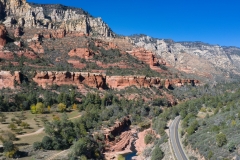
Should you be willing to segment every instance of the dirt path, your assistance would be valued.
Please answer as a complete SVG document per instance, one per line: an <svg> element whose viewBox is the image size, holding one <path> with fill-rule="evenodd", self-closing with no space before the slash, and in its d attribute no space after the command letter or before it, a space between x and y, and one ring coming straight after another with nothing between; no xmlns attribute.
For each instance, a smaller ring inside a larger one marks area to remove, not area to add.
<svg viewBox="0 0 240 160"><path fill-rule="evenodd" d="M36 131L32 133L25 134L21 135L17 135L16 138L20 138L34 135L42 133L44 129L44 128L45 127L41 128ZM78 115L78 116L70 118L68 119L70 120L75 119L80 117L82 115Z"/></svg>
<svg viewBox="0 0 240 160"><path fill-rule="evenodd" d="M64 150L55 154L45 160L54 160L54 158L58 158L56 157L68 151L68 149L66 150Z"/></svg>
<svg viewBox="0 0 240 160"><path fill-rule="evenodd" d="M39 133L43 132L44 128L41 128L36 131L32 133L25 134L21 135L17 135L16 138L20 138L28 136L36 135L37 134L41 134Z"/></svg>

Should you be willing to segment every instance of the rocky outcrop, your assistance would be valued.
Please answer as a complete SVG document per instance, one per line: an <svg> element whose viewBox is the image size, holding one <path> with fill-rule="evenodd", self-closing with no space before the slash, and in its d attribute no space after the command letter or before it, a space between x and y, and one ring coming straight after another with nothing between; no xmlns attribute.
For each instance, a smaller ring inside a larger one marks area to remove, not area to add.
<svg viewBox="0 0 240 160"><path fill-rule="evenodd" d="M44 53L44 49L41 43L41 42L33 41L35 42L31 42L29 45L29 46L35 53L42 54Z"/></svg>
<svg viewBox="0 0 240 160"><path fill-rule="evenodd" d="M108 151L112 151L110 152L117 151L123 151L129 144L131 137L132 136L131 131L127 131L129 128L131 124L129 117L125 117L122 121L117 121L114 126L110 128L105 130L105 142L106 146L105 150ZM120 135L118 139L114 138L119 135Z"/></svg>
<svg viewBox="0 0 240 160"><path fill-rule="evenodd" d="M115 125L105 130L106 134L105 132L105 137L107 141L111 141L109 135L113 135L114 137L118 135L124 130L128 129L130 127L131 123L130 118L128 117L124 117L122 121L119 121L115 122Z"/></svg>
<svg viewBox="0 0 240 160"><path fill-rule="evenodd" d="M61 85L73 85L81 87L82 85L83 84L84 84L90 87L97 88L105 88L105 75L104 75L97 73L79 72L53 72L49 71L47 72L41 71L43 72L36 72L36 74L33 79L38 85L44 87L50 86L54 84Z"/></svg>
<svg viewBox="0 0 240 160"><path fill-rule="evenodd" d="M65 29L57 29L59 30L52 31L51 36L53 38L62 38L66 36L66 32Z"/></svg>
<svg viewBox="0 0 240 160"><path fill-rule="evenodd" d="M147 129L143 131L139 132L138 133L138 139L137 139L135 144L135 148L137 152L137 155L141 154L143 152L147 145L145 144L144 139L147 134L149 134L153 136L153 137L157 137L159 138L157 134L156 135L155 131L150 128L151 129Z"/></svg>
<svg viewBox="0 0 240 160"><path fill-rule="evenodd" d="M106 42L98 39L94 41L95 46L98 47L102 47L107 50L112 49L116 49L119 47L113 42Z"/></svg>
<svg viewBox="0 0 240 160"><path fill-rule="evenodd" d="M141 61L145 63L150 65L151 66L158 66L160 63L165 64L167 64L162 61L159 61L157 57L156 59L156 56L150 51L146 50L143 48L134 48L132 51L128 51L126 52L133 56L138 58Z"/></svg>
<svg viewBox="0 0 240 160"><path fill-rule="evenodd" d="M191 73L196 74L203 77L212 78L216 80L222 80L226 78L229 78L229 74L234 73L240 74L240 68L239 66L240 62L240 58L235 57L239 57L240 49L233 49L233 47L228 47L230 48L223 47L216 45L210 45L205 43L199 42L175 42L171 40L163 40L152 38L148 36L131 36L132 43L137 47L142 47L147 50L152 51L155 55L164 59L166 63L174 67L179 70L187 73Z"/></svg>
<svg viewBox="0 0 240 160"><path fill-rule="evenodd" d="M85 84L86 85L95 88L106 88L106 86L113 89L123 89L130 86L135 86L140 88L145 87L150 87L154 86L159 88L164 86L169 89L170 89L176 86L191 85L198 85L200 81L194 80L182 80L180 79L166 80L158 78L141 76L107 76L101 73L97 73L77 72L37 72L36 76L32 79L41 86L45 87L48 85L56 84L59 85L74 85L81 86L81 84Z"/></svg>
<svg viewBox="0 0 240 160"><path fill-rule="evenodd" d="M94 52L87 48L77 48L72 50L67 54L71 57L72 57L76 56L84 59L89 59L93 58L93 57L95 53Z"/></svg>
<svg viewBox="0 0 240 160"><path fill-rule="evenodd" d="M162 73L165 71L159 67L161 66L159 65L167 65L169 66L169 64L167 64L165 60L161 58L157 58L157 56L151 51L149 51L143 48L135 48L131 51L128 51L126 52L140 60L143 64L144 63L148 64L151 69L157 72Z"/></svg>
<svg viewBox="0 0 240 160"><path fill-rule="evenodd" d="M95 88L102 89L106 89L107 87L115 89L123 89L130 86L143 87L150 87L154 86L157 87L161 87L165 86L167 88L171 89L172 87L186 85L198 85L200 81L194 80L182 80L180 79L166 80L155 77L135 76L106 76L104 72L96 73L81 72L53 71L39 71L41 72L36 72L33 81L44 88L45 88L54 84L59 85L73 85L77 86L81 88L83 84L90 87ZM36 58L36 55L32 52L31 54L31 51L25 52L21 51L17 53L18 57L23 55L27 57L32 59ZM5 71L1 71L4 73L9 73L11 72ZM0 86L4 88L4 86L3 82Z"/></svg>
<svg viewBox="0 0 240 160"><path fill-rule="evenodd" d="M46 5L30 4L25 1L27 0L0 0L0 12L2 12L0 19L5 20L3 23L8 27L12 27L39 28L52 29L57 31L51 35L58 38L62 37L68 32L77 32L82 34L80 35L92 35L104 37L114 37L114 33L112 31L105 22L103 22L101 18L95 18L91 16L86 12L81 9L73 8L60 5Z"/></svg>
<svg viewBox="0 0 240 160"><path fill-rule="evenodd" d="M14 54L12 52L8 51L0 51L0 59L11 60L15 59L14 58Z"/></svg>
<svg viewBox="0 0 240 160"><path fill-rule="evenodd" d="M5 26L4 25L0 25L0 49L1 49L5 46L6 42L6 37L7 31Z"/></svg>
<svg viewBox="0 0 240 160"><path fill-rule="evenodd" d="M39 58L39 56L37 56L34 52L27 50L23 51L19 51L16 53L19 57L23 56L29 59L33 59L32 60Z"/></svg>
<svg viewBox="0 0 240 160"><path fill-rule="evenodd" d="M16 37L16 38L21 36L22 34L22 28L18 26L14 31L14 37Z"/></svg>
<svg viewBox="0 0 240 160"><path fill-rule="evenodd" d="M135 86L140 88L145 87L150 87L154 86L159 88L165 86L165 88L170 89L174 87L175 86L179 87L185 85L198 85L200 82L197 80L191 80L171 79L173 80L165 79L161 79L157 77L153 77L137 76L107 76L106 79L106 84L107 84L109 88L111 88L115 89L115 88L119 89L123 89L129 86Z"/></svg>
<svg viewBox="0 0 240 160"><path fill-rule="evenodd" d="M20 84L21 82L20 76L20 72L18 71L14 71L16 72L12 73L9 71L0 71L0 89L7 88L15 89L13 88L15 88L15 84Z"/></svg>

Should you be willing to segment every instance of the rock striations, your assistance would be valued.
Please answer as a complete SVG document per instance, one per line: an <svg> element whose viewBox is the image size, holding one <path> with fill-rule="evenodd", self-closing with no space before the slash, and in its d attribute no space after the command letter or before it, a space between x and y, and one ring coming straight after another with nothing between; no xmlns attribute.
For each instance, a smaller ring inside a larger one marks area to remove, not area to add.
<svg viewBox="0 0 240 160"><path fill-rule="evenodd" d="M214 78L217 80L231 77L231 73L240 74L240 66L239 68L240 60L240 49L238 48L228 47L228 48L217 45L210 45L205 43L199 42L175 42L171 40L162 40L153 38L146 36L140 35L142 36L131 36L131 43L138 47L142 47L147 50L151 51L161 58L165 59L167 63L179 70L187 73L191 73L195 74L209 78Z"/></svg>
<svg viewBox="0 0 240 160"><path fill-rule="evenodd" d="M68 7L61 5L40 5L28 3L24 0L0 0L0 19L7 27L11 27L40 28L45 28L51 30L60 29L65 32L69 32L73 31L80 32L87 35L98 35L102 37L114 37L115 35L105 22L100 18L95 18L91 16L87 13L81 9L74 8ZM62 36L63 32L58 36L59 31L54 35L57 37Z"/></svg>

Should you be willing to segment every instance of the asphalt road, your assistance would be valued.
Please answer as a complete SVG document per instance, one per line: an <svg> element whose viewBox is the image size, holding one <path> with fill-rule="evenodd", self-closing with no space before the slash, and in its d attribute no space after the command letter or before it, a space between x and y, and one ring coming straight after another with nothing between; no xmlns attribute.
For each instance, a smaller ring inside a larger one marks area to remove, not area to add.
<svg viewBox="0 0 240 160"><path fill-rule="evenodd" d="M188 160L187 156L185 154L182 147L181 147L179 138L178 133L178 127L180 120L180 116L179 116L175 118L170 127L170 138L174 153L177 159L178 160Z"/></svg>

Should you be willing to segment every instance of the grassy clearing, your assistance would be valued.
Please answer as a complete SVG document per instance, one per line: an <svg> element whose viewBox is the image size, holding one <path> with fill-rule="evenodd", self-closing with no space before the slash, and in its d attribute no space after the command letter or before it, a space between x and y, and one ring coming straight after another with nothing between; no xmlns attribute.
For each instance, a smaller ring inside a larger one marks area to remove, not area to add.
<svg viewBox="0 0 240 160"><path fill-rule="evenodd" d="M56 112L48 114L33 114L29 112L31 111L24 111L22 112L8 112L4 113L7 118L5 123L0 123L0 132L2 131L11 130L9 127L8 129L8 127L10 123L14 123L18 129L19 128L22 128L21 134L17 134L16 132L16 130L12 130L16 135L27 134L36 132L39 129L45 126L44 125L43 119L50 121L54 120L53 119L53 117L61 117L61 114L63 113ZM15 142L18 143L24 143L33 144L34 141L41 140L43 136L44 137L45 134L43 133L35 135L19 138L21 139ZM22 127L17 125L16 122L13 122L12 120L13 118L18 119L22 117L26 117L21 121L29 124L29 128L25 129ZM70 119L76 117L80 115L80 114L76 109L75 111L67 112L67 114ZM1 141L0 143L1 145Z"/></svg>
<svg viewBox="0 0 240 160"><path fill-rule="evenodd" d="M19 138L19 140L15 141L14 140L14 144L16 144L18 146L32 145L34 142L38 141L42 141L43 137L46 136L45 132L41 132L43 133L40 133L36 135L32 135L25 137Z"/></svg>

